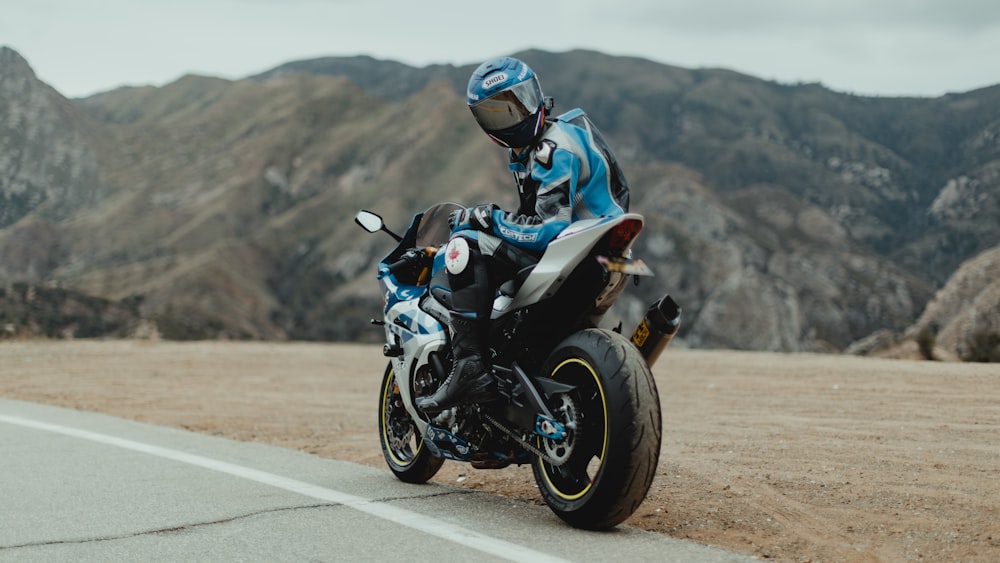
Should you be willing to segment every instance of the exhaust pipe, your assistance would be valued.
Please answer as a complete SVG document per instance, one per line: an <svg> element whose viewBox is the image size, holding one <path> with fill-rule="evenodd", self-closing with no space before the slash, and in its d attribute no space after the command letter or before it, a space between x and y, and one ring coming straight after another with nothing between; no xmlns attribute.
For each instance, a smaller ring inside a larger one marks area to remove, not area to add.
<svg viewBox="0 0 1000 563"><path fill-rule="evenodd" d="M651 368L662 352L677 332L681 321L681 307L667 294L651 305L646 314L631 336L631 340Z"/></svg>

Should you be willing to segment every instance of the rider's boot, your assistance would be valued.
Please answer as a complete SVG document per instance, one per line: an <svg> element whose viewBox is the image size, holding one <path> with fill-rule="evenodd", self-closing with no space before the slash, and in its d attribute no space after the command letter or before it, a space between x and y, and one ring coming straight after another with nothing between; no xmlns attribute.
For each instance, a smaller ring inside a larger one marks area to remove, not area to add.
<svg viewBox="0 0 1000 563"><path fill-rule="evenodd" d="M416 406L423 411L432 413L441 411L458 405L490 401L496 398L497 390L496 382L485 357L483 342L484 324L489 320L479 320L452 312L451 317L453 352L454 361L451 372L432 396L416 398Z"/></svg>

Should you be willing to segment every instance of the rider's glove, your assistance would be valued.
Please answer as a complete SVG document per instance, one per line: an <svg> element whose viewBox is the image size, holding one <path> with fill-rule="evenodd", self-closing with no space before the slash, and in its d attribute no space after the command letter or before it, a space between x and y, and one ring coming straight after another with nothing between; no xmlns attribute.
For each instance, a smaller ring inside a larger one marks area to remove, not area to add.
<svg viewBox="0 0 1000 563"><path fill-rule="evenodd" d="M476 229L480 231L489 232L492 230L493 222L493 211L499 207L491 203L477 206L469 210L469 223Z"/></svg>
<svg viewBox="0 0 1000 563"><path fill-rule="evenodd" d="M459 209L450 213L448 220L448 223L450 230L454 231L458 229L465 221L465 217L468 211L464 209Z"/></svg>
<svg viewBox="0 0 1000 563"><path fill-rule="evenodd" d="M499 209L497 205L491 203L477 206L472 208L454 211L449 217L449 225L453 231L462 229L467 225L477 230L488 232L492 231L493 221L492 213L495 209Z"/></svg>

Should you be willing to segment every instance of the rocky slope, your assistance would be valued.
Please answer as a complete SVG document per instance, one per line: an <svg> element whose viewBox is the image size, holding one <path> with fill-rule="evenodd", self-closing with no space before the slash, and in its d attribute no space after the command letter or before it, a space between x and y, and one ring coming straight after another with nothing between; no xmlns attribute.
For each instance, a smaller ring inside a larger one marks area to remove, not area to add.
<svg viewBox="0 0 1000 563"><path fill-rule="evenodd" d="M515 202L502 151L489 142L469 117L460 88L471 67L411 67L364 58L306 61L239 82L190 75L161 88L126 88L68 102L39 81L20 56L7 48L0 53L0 140L16 158L0 159L0 194L7 219L0 226L0 281L57 282L63 287L114 301L128 300L168 338L377 339L378 333L364 327L380 303L373 281L374 261L390 247L389 238L364 235L350 220L358 208L374 209L400 228L412 212L440 200ZM638 250L658 275L630 291L613 311L615 318L635 323L647 303L669 290L686 310L681 339L690 346L793 351L837 351L881 328L900 335L917 319L929 299L960 263L999 240L1000 88L927 100L856 98L811 85L784 86L725 71L675 69L646 61L581 52L556 53L524 52L561 108L583 105L615 146L632 184L633 208L648 217Z"/></svg>
<svg viewBox="0 0 1000 563"><path fill-rule="evenodd" d="M912 328L905 334L909 339L933 338L935 346L965 361L1000 362L1000 246L996 246L963 263L946 284L935 295Z"/></svg>

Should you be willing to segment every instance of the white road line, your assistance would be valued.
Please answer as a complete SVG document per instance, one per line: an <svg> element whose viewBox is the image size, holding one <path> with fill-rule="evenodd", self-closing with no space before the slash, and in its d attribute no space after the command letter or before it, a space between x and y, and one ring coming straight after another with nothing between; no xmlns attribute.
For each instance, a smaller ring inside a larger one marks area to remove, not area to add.
<svg viewBox="0 0 1000 563"><path fill-rule="evenodd" d="M127 449L239 477L309 497L342 505L491 555L516 561L557 562L565 560L424 515L377 501L238 465L184 452L79 429L13 416L0 414L0 421L14 425L46 431Z"/></svg>

